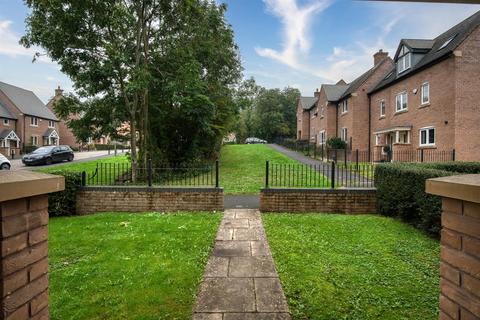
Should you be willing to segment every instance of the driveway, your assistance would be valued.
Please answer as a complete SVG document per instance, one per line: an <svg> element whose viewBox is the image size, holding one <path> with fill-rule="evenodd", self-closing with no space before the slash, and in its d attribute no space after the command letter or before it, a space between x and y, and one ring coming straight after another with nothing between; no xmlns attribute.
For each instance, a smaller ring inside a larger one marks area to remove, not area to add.
<svg viewBox="0 0 480 320"><path fill-rule="evenodd" d="M36 166L26 166L22 163L20 158L18 159L10 160L12 166L10 170L32 170L47 167L52 167L61 166L70 163L75 163L93 160L103 158L109 156L113 156L115 152L111 151L108 155L108 151L87 151L83 152L74 152L74 161L70 162L64 162L53 164L48 166L44 165ZM121 150L117 150L117 155L122 154Z"/></svg>

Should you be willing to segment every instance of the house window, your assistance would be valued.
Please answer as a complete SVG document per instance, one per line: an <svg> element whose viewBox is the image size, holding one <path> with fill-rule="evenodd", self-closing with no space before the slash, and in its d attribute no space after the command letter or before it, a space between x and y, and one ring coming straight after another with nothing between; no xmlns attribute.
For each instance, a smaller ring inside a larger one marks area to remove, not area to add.
<svg viewBox="0 0 480 320"><path fill-rule="evenodd" d="M380 103L380 117L384 117L385 115L385 100L381 100Z"/></svg>
<svg viewBox="0 0 480 320"><path fill-rule="evenodd" d="M398 94L397 93L396 100L396 112L407 110L407 92L405 91Z"/></svg>
<svg viewBox="0 0 480 320"><path fill-rule="evenodd" d="M310 130L310 137L313 141L315 138L315 128L312 127Z"/></svg>
<svg viewBox="0 0 480 320"><path fill-rule="evenodd" d="M31 145L36 146L38 145L38 136L31 136Z"/></svg>
<svg viewBox="0 0 480 320"><path fill-rule="evenodd" d="M347 101L349 100L344 100L343 102L342 100L341 106L341 110L342 114L348 112L348 103Z"/></svg>
<svg viewBox="0 0 480 320"><path fill-rule="evenodd" d="M403 46L399 54L399 56L397 60L397 67L398 73L401 73L407 70L411 67L411 54L408 49L407 47Z"/></svg>
<svg viewBox="0 0 480 320"><path fill-rule="evenodd" d="M9 119L3 119L3 123L5 126L9 126Z"/></svg>
<svg viewBox="0 0 480 320"><path fill-rule="evenodd" d="M420 146L434 146L435 144L435 128L433 127L426 127L420 129Z"/></svg>
<svg viewBox="0 0 480 320"><path fill-rule="evenodd" d="M324 115L324 107L321 107L321 111L320 116L323 117Z"/></svg>
<svg viewBox="0 0 480 320"><path fill-rule="evenodd" d="M423 84L422 83L421 90L421 103L422 105L430 103L429 102L429 83L427 82Z"/></svg>
<svg viewBox="0 0 480 320"><path fill-rule="evenodd" d="M347 142L347 128L342 128L341 135L341 139L346 142Z"/></svg>
<svg viewBox="0 0 480 320"><path fill-rule="evenodd" d="M406 144L410 143L409 132L410 131L398 131L398 133L396 137L397 139L396 143L402 144Z"/></svg>
<svg viewBox="0 0 480 320"><path fill-rule="evenodd" d="M325 144L326 142L326 134L325 130L322 130L321 132L320 130L319 137L320 144Z"/></svg>
<svg viewBox="0 0 480 320"><path fill-rule="evenodd" d="M31 117L30 120L31 120L30 123L31 126L38 126L38 118L34 117Z"/></svg>
<svg viewBox="0 0 480 320"><path fill-rule="evenodd" d="M48 127L51 128L55 128L55 122L51 120L49 120Z"/></svg>

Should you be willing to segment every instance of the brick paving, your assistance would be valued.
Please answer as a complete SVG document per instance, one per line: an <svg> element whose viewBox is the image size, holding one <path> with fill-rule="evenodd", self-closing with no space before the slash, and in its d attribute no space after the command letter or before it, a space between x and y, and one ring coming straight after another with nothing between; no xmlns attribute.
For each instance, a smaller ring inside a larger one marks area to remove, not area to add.
<svg viewBox="0 0 480 320"><path fill-rule="evenodd" d="M193 320L291 320L285 296L275 268L262 223L259 210L243 209L226 210L217 234L213 252L207 264L194 309Z"/></svg>

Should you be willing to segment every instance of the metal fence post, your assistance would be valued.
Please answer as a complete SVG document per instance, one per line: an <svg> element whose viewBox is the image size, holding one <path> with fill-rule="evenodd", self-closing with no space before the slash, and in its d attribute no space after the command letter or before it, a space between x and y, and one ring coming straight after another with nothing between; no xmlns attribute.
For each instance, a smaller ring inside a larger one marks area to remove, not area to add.
<svg viewBox="0 0 480 320"><path fill-rule="evenodd" d="M81 186L86 186L86 172L84 171L82 171L81 178Z"/></svg>
<svg viewBox="0 0 480 320"><path fill-rule="evenodd" d="M147 164L147 168L148 182L148 186L151 187L152 185L152 163L151 159L148 159Z"/></svg>
<svg viewBox="0 0 480 320"><path fill-rule="evenodd" d="M216 160L215 165L215 173L216 181L215 179L216 183L215 186L218 190L219 186L219 160Z"/></svg>
<svg viewBox="0 0 480 320"><path fill-rule="evenodd" d="M347 146L344 150L344 162L346 168L347 166Z"/></svg>
<svg viewBox="0 0 480 320"><path fill-rule="evenodd" d="M332 161L331 170L331 181L332 189L336 188L335 187L335 161Z"/></svg>
<svg viewBox="0 0 480 320"><path fill-rule="evenodd" d="M424 149L421 149L421 162L424 162Z"/></svg>
<svg viewBox="0 0 480 320"><path fill-rule="evenodd" d="M321 147L322 161L324 161L324 144L322 144Z"/></svg>
<svg viewBox="0 0 480 320"><path fill-rule="evenodd" d="M316 151L317 149L316 142L313 147L314 148L314 152L313 153L314 159L316 159Z"/></svg>
<svg viewBox="0 0 480 320"><path fill-rule="evenodd" d="M453 149L452 154L452 161L455 161L455 149Z"/></svg>
<svg viewBox="0 0 480 320"><path fill-rule="evenodd" d="M265 184L265 188L268 189L269 187L269 162L267 159L266 164L266 169Z"/></svg>
<svg viewBox="0 0 480 320"><path fill-rule="evenodd" d="M356 149L356 169L358 172L359 168L359 151L360 150Z"/></svg>

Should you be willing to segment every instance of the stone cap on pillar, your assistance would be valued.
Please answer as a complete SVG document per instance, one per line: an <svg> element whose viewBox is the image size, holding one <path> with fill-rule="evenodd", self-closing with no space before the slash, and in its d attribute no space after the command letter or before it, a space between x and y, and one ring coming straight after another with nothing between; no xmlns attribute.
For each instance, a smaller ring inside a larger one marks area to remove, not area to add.
<svg viewBox="0 0 480 320"><path fill-rule="evenodd" d="M8 171L1 170L0 173L0 202L39 195L65 190L65 178L61 176L29 171L30 170Z"/></svg>
<svg viewBox="0 0 480 320"><path fill-rule="evenodd" d="M465 174L467 175L448 176L446 177L434 178L426 180L426 191L427 193L444 197L457 199L471 202L480 203L480 174Z"/></svg>

